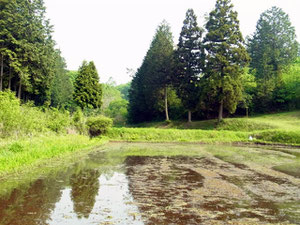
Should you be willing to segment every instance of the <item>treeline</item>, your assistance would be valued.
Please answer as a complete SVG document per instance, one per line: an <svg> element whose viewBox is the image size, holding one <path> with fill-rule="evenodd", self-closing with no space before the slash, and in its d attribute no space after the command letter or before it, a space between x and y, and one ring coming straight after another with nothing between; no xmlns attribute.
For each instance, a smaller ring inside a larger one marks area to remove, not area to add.
<svg viewBox="0 0 300 225"><path fill-rule="evenodd" d="M239 29L239 22L230 0L217 0L215 8L209 15L204 29L198 26L196 16L193 10L189 9L186 14L178 43L174 44L169 25L165 21L158 27L141 66L134 75L132 82L122 86L117 86L113 83L99 84L99 77L94 63L84 61L77 71L67 71L65 62L52 37L52 27L46 18L43 0L0 0L0 91L10 90L23 102L33 101L35 106L53 107L74 112L80 108L88 116L102 114L110 117L120 124L125 124L127 119L132 123L164 119L168 120L184 119L188 114L188 120L218 117L220 121L223 116L235 113L244 115L253 112L265 112L300 108L300 62L296 60L298 49L294 28L290 23L288 15L275 6L262 14L257 24L256 32L245 41Z"/></svg>
<svg viewBox="0 0 300 225"><path fill-rule="evenodd" d="M52 28L49 22L45 17L45 8L42 0L26 1L28 0L1 0L0 5L0 90L9 89L17 93L17 96L25 100L32 100L38 105L51 105L51 90L55 84L54 79L65 75L65 63L60 54L59 50L55 49L55 43L51 36L52 32Z"/></svg>
<svg viewBox="0 0 300 225"><path fill-rule="evenodd" d="M240 31L238 18L238 14L234 10L230 0L217 0L215 8L209 15L204 29L199 27L193 9L188 9L180 35L178 43L175 47L169 25L164 21L158 26L149 49L140 67L133 78L131 88L129 92L129 121L133 123L156 120L182 119L187 112L189 122L192 118L213 118L218 117L219 121L226 115L235 113L244 114L251 112L267 112L281 110L290 110L300 107L300 88L299 59L297 62L298 44L296 40L295 30L290 21L288 15L279 8L274 7L262 13L258 22L255 33L245 41Z"/></svg>
<svg viewBox="0 0 300 225"><path fill-rule="evenodd" d="M6 90L10 90L17 94L15 95L24 102L33 101L36 106L42 106L68 109L74 111L78 106L82 109L87 108L100 108L102 101L102 91L97 71L93 62L83 62L78 71L67 71L65 61L61 54L60 50L55 48L55 42L52 38L52 27L49 21L45 16L45 9L43 0L0 0L0 91Z"/></svg>

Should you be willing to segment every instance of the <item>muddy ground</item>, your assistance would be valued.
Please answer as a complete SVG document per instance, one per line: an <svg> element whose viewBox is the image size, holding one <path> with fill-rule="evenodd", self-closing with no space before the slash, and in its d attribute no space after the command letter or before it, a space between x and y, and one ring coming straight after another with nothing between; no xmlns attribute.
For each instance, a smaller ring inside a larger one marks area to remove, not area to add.
<svg viewBox="0 0 300 225"><path fill-rule="evenodd" d="M270 168L232 163L226 162L213 156L205 157L184 157L180 156L170 157L151 157L131 156L126 159L127 174L129 181L129 188L135 201L131 203L137 205L142 217L146 224L267 224L300 224L300 180L294 177L275 171Z"/></svg>

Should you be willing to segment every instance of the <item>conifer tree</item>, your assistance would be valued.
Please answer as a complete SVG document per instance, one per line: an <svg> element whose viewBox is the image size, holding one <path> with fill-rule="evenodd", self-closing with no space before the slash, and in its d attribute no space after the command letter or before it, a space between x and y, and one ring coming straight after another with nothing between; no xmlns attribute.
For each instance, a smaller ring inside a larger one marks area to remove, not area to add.
<svg viewBox="0 0 300 225"><path fill-rule="evenodd" d="M87 108L100 108L102 104L102 91L101 86L99 82L99 77L95 66L93 62L88 62L84 61L79 69L79 73L77 77L76 78L74 86L74 99L75 101L82 109Z"/></svg>
<svg viewBox="0 0 300 225"><path fill-rule="evenodd" d="M176 53L177 64L176 79L176 84L177 92L184 106L188 111L188 121L191 122L191 114L195 109L200 100L200 92L199 87L200 73L203 68L203 58L201 42L202 30L198 26L197 22L197 18L194 13L193 9L189 9L186 14L186 17L183 23L183 26L180 34L178 46Z"/></svg>
<svg viewBox="0 0 300 225"><path fill-rule="evenodd" d="M256 105L259 110L262 111L273 109L276 105L276 92L282 88L282 80L281 75L284 69L293 62L295 61L298 51L298 44L296 40L295 29L291 24L289 17L283 10L277 7L272 7L272 8L262 13L257 23L256 30L253 36L249 39L248 46L248 50L252 60L251 59L250 68L255 74L258 85L256 97Z"/></svg>
<svg viewBox="0 0 300 225"><path fill-rule="evenodd" d="M237 103L242 99L242 90L241 75L243 72L243 67L249 62L249 57L244 46L244 40L239 28L239 22L237 18L237 12L234 11L230 0L217 0L216 2L215 9L210 14L206 26L207 33L204 39L204 45L206 53L205 83L207 94L211 100L213 99L219 106L218 117L218 121L221 121L223 117L223 108L227 109L232 114L236 109Z"/></svg>
<svg viewBox="0 0 300 225"><path fill-rule="evenodd" d="M167 92L169 86L171 86L174 72L174 55L172 35L168 24L164 21L159 26L149 48L141 66L133 78L131 88L129 92L129 120L132 122L140 122L152 120L160 114L161 103L163 102L163 107L165 114L165 119L169 120Z"/></svg>

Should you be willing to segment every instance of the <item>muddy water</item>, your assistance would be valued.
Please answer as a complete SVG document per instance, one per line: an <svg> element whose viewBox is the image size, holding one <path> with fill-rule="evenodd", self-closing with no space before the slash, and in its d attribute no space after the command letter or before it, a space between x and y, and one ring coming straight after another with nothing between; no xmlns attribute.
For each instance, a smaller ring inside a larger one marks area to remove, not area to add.
<svg viewBox="0 0 300 225"><path fill-rule="evenodd" d="M215 155L214 150L221 146L200 146L182 145L182 154L177 155L170 154L174 146L150 144L146 150L139 151L139 145L135 144L124 146L118 144L105 151L96 152L77 162L61 168L56 168L45 174L36 175L24 183L24 178L15 178L6 182L12 182L14 188L3 190L0 194L0 225L62 224L166 224L300 224L300 179L283 173L272 170L272 165L238 162L232 162L221 160L220 151ZM145 157L145 151L150 151L149 146L155 149L168 148L168 153L157 151ZM263 151L270 157L278 157L278 152L267 150L259 150L259 155ZM258 151L239 147L233 147L225 151ZM282 162L290 163L291 156L281 154L279 158ZM186 154L184 149L192 149L200 152L194 155Z"/></svg>

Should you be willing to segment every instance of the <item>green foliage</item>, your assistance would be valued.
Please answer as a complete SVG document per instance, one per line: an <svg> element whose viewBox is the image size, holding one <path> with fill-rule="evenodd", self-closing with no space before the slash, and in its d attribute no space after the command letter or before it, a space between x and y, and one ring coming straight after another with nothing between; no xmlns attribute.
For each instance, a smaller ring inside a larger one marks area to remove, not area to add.
<svg viewBox="0 0 300 225"><path fill-rule="evenodd" d="M219 120L222 120L223 106L231 113L235 112L237 104L242 98L242 89L241 76L243 72L243 67L247 65L249 57L244 46L244 40L239 28L239 22L237 18L237 12L233 11L233 6L229 0L217 0L214 10L210 13L206 25L207 33L204 39L204 45L206 53L206 66L204 79L205 85L205 89L204 93L208 96L207 102L214 103L219 105Z"/></svg>
<svg viewBox="0 0 300 225"><path fill-rule="evenodd" d="M53 77L56 72L55 59L56 52L54 48L55 43L52 39L52 28L49 22L45 17L45 9L43 1L37 1L14 0L10 1L0 1L0 58L4 60L1 62L0 91L4 88L17 90L19 98L34 100L37 105L49 105L51 96L50 90Z"/></svg>
<svg viewBox="0 0 300 225"><path fill-rule="evenodd" d="M111 119L103 116L98 116L96 117L91 117L87 119L86 125L87 125L90 136L93 137L105 134L111 127L113 122L112 121Z"/></svg>
<svg viewBox="0 0 300 225"><path fill-rule="evenodd" d="M51 89L51 106L59 108L70 108L72 103L73 95L73 84L72 82L69 74L67 74L65 60L60 56L60 52L57 52L56 59L55 73L54 78L52 82Z"/></svg>
<svg viewBox="0 0 300 225"><path fill-rule="evenodd" d="M103 84L102 85L103 97L102 111L105 112L109 106L112 101L120 100L122 99L120 91L114 86L107 83Z"/></svg>
<svg viewBox="0 0 300 225"><path fill-rule="evenodd" d="M5 137L14 135L17 136L30 135L34 133L37 133L50 131L59 133L60 132L65 132L66 128L70 125L70 118L68 112L63 112L59 111L55 108L42 110L41 108L33 107L33 104L30 102L21 106L19 101L12 92L8 91L9 92L0 92L0 135Z"/></svg>
<svg viewBox="0 0 300 225"><path fill-rule="evenodd" d="M148 51L141 66L133 78L129 94L129 121L134 123L152 120L152 119L162 117L163 113L159 110L161 103L167 100L167 87L171 85L174 68L174 56L172 35L168 24L164 21L157 29ZM164 103L166 113L168 110L168 105Z"/></svg>
<svg viewBox="0 0 300 225"><path fill-rule="evenodd" d="M85 134L87 129L86 128L85 122L85 118L81 109L78 107L74 113L72 118L73 120L73 124L78 132L81 134Z"/></svg>
<svg viewBox="0 0 300 225"><path fill-rule="evenodd" d="M21 114L20 103L18 99L16 99L13 93L9 91L5 92L0 92L0 136L3 136L11 134L19 129L21 124L20 122L21 118Z"/></svg>
<svg viewBox="0 0 300 225"><path fill-rule="evenodd" d="M128 105L128 101L124 99L119 99L121 100L115 100L111 102L105 112L105 115L111 118L113 118L114 122L114 124L125 124L127 119L128 113L127 109Z"/></svg>
<svg viewBox="0 0 300 225"><path fill-rule="evenodd" d="M200 72L202 72L204 63L203 53L201 43L202 30L198 27L197 22L197 18L194 13L193 9L189 9L186 14L186 16L180 35L179 40L178 47L176 51L177 68L176 73L176 86L177 92L185 108L190 111L195 111L196 107L200 100L200 89L199 84L200 76Z"/></svg>
<svg viewBox="0 0 300 225"><path fill-rule="evenodd" d="M292 64L290 68L283 73L282 77L283 83L283 87L281 91L282 97L282 98L286 104L286 110L296 109L300 109L300 58L298 57L296 62Z"/></svg>
<svg viewBox="0 0 300 225"><path fill-rule="evenodd" d="M262 13L256 27L256 30L253 36L249 39L248 50L252 59L249 67L254 71L257 81L258 86L257 87L255 102L256 110L261 112L273 110L285 105L284 94L282 91L283 86L282 73L294 61L297 56L298 48L298 44L296 40L295 30L291 23L287 14L281 9L277 7L272 7L272 8Z"/></svg>
<svg viewBox="0 0 300 225"><path fill-rule="evenodd" d="M131 82L127 82L129 83L119 85L115 87L120 91L121 94L121 97L126 100L129 101L129 90L131 86Z"/></svg>
<svg viewBox="0 0 300 225"><path fill-rule="evenodd" d="M59 133L60 132L65 132L66 126L67 128L70 124L71 120L70 121L70 116L68 111L59 111L58 109L54 108L53 108L45 111L46 118L47 124L47 128L48 128L52 131Z"/></svg>
<svg viewBox="0 0 300 225"><path fill-rule="evenodd" d="M100 108L102 104L102 90L101 86L99 82L99 77L95 66L93 62L88 62L84 61L79 69L79 73L77 77L76 78L74 86L74 99L76 102L82 109L87 108Z"/></svg>

